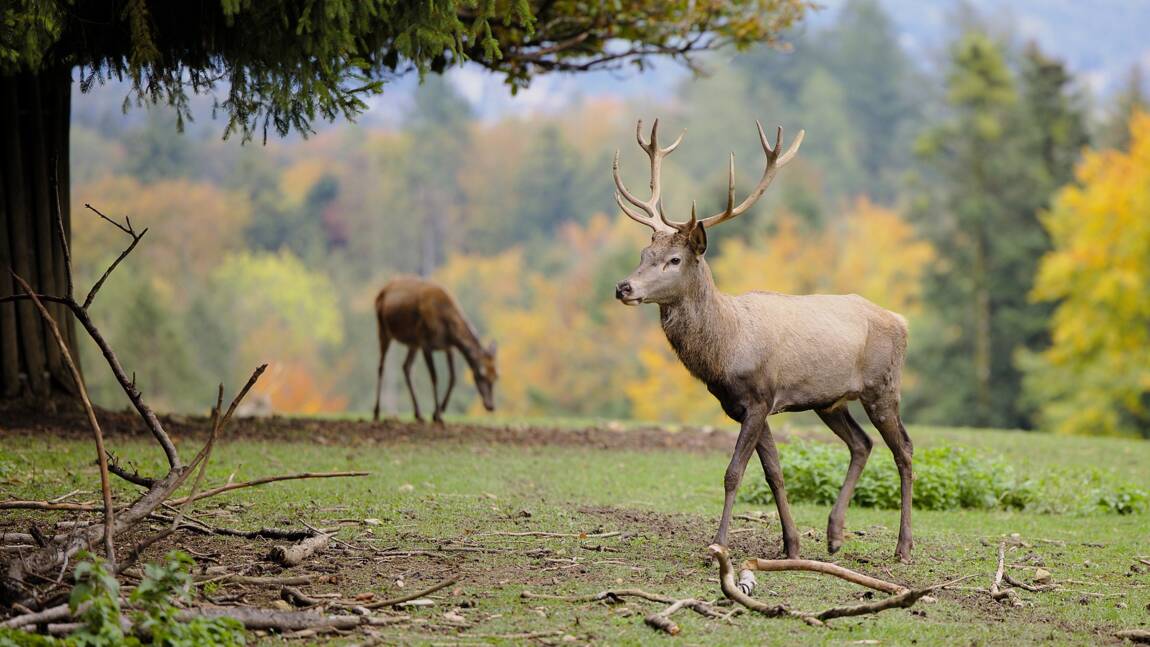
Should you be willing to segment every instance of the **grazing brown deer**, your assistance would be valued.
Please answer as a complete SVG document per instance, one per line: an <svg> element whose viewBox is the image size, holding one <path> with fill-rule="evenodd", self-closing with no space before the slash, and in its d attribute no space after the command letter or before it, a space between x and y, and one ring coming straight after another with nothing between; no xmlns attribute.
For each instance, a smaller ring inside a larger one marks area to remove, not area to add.
<svg viewBox="0 0 1150 647"><path fill-rule="evenodd" d="M465 318L454 298L442 287L432 282L413 277L401 277L388 281L375 299L380 348L374 420L379 420L381 390L385 358L391 341L395 340L409 347L403 366L404 375L411 397L416 420L423 421L411 378L411 369L417 350L422 351L432 382L434 407L433 421L442 423L442 413L447 407L455 382L455 372L452 348L458 348L470 366L477 389L487 410L494 411L493 387L497 376L495 361L496 346L493 342L486 348L481 344L474 329ZM440 350L447 352L448 386L441 402L438 398L437 375L431 352Z"/></svg>
<svg viewBox="0 0 1150 647"><path fill-rule="evenodd" d="M726 474L724 507L714 542L725 546L736 492L751 454L757 452L778 509L786 556L793 559L799 555L799 537L790 513L776 447L766 417L776 412L812 410L848 445L851 462L827 526L828 551L835 553L843 543L844 514L871 449L871 440L850 415L846 403L857 398L893 453L901 483L901 518L896 556L906 562L911 555L912 444L899 417L900 381L907 340L906 319L855 295L788 295L763 291L731 297L717 290L705 258L707 229L743 214L763 195L776 173L795 156L804 136L802 130L786 152L780 154L782 131L779 127L773 148L760 124L757 130L767 161L759 183L743 202L734 205L734 158L731 154L727 203L725 210L698 221L693 204L688 222L668 221L660 200L660 169L662 160L680 144L682 136L666 148L659 148L657 119L644 142L639 121L635 137L650 159L650 197L644 202L627 189L619 177L617 151L613 168L618 206L631 218L653 229L651 244L642 251L639 267L616 287L616 298L626 305L658 303L663 331L683 364L718 399L727 415L742 424Z"/></svg>

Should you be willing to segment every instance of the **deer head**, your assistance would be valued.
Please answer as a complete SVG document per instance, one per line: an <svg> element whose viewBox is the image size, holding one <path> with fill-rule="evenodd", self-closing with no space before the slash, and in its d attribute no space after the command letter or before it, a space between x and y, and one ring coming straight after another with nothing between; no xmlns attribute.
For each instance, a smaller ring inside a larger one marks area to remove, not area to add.
<svg viewBox="0 0 1150 647"><path fill-rule="evenodd" d="M642 303L670 304L677 302L696 289L708 270L703 257L707 247L707 229L738 216L745 212L761 198L778 170L794 158L804 137L804 130L800 132L786 152L781 154L782 128L778 128L774 145L770 144L760 123L756 122L760 141L766 156L766 165L759 183L741 203L734 205L734 153L730 156L727 206L724 210L701 220L697 218L694 202L689 220L682 222L671 221L666 216L661 203L661 166L663 159L678 147L683 137L683 133L669 146L661 148L658 142L658 119L652 125L648 141L643 139L641 119L637 124L636 139L650 159L650 182L651 196L645 201L638 199L623 183L619 174L619 151L614 157L613 174L617 190L615 197L619 206L629 217L653 230L652 242L642 251L640 265L625 279L616 285L616 298L626 305L638 305Z"/></svg>
<svg viewBox="0 0 1150 647"><path fill-rule="evenodd" d="M480 394L485 409L490 412L495 410L493 390L494 384L498 377L495 360L497 348L496 342L492 342L489 346L480 349L480 355L473 369L473 376L477 389Z"/></svg>

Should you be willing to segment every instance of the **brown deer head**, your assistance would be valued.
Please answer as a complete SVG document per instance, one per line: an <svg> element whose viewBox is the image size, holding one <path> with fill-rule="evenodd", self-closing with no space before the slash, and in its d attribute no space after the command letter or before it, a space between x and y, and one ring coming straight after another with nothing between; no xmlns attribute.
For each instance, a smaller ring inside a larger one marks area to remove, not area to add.
<svg viewBox="0 0 1150 647"><path fill-rule="evenodd" d="M493 341L488 347L482 348L479 360L473 368L473 376L477 389L480 394L485 409L490 412L495 410L494 397L494 384L498 377L496 366L496 357L497 345Z"/></svg>
<svg viewBox="0 0 1150 647"><path fill-rule="evenodd" d="M623 185L619 172L619 154L617 150L613 165L613 174L617 189L616 200L620 207L629 217L653 230L652 242L642 251L640 264L630 275L616 285L616 298L626 305L638 305L644 303L669 304L677 302L697 289L709 270L703 258L707 247L707 229L744 213L764 194L777 171L795 156L804 137L804 130L800 132L788 150L781 155L782 128L778 129L774 146L770 144L761 124L757 123L760 141L766 156L766 165L758 185L739 205L734 205L734 153L730 158L727 209L701 220L697 218L694 203L688 222L675 222L667 219L661 203L661 161L679 146L683 137L682 133L670 146L661 149L658 142L658 119L653 123L649 139L644 141L641 119L636 127L636 139L650 159L650 198L643 202Z"/></svg>

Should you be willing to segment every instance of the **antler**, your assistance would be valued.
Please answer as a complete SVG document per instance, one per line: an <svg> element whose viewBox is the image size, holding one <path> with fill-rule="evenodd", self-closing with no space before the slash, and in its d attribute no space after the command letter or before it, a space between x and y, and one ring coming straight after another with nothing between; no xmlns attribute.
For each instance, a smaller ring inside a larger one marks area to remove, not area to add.
<svg viewBox="0 0 1150 647"><path fill-rule="evenodd" d="M782 126L778 127L774 147L770 145L760 122L756 120L759 137L766 157L766 165L762 176L757 186L738 206L734 206L734 153L730 155L728 197L726 210L703 219L700 223L707 228L712 227L742 214L758 201L765 192L779 169L791 161L796 155L805 135L805 130L800 130L794 141L784 154L780 154L782 139ZM682 228L678 223L668 223L677 228Z"/></svg>
<svg viewBox="0 0 1150 647"><path fill-rule="evenodd" d="M663 214L660 202L661 194L661 164L663 159L677 148L682 141L684 132L668 147L660 148L658 144L658 130L659 122L657 118L652 125L649 141L644 142L642 135L642 120L637 121L636 138L640 147L646 152L650 159L650 183L651 197L643 202L627 189L619 176L619 150L616 151L612 169L617 190L615 198L618 205L632 219L651 228L655 231L674 231L677 227L668 221ZM642 214L627 206L624 201L642 210Z"/></svg>

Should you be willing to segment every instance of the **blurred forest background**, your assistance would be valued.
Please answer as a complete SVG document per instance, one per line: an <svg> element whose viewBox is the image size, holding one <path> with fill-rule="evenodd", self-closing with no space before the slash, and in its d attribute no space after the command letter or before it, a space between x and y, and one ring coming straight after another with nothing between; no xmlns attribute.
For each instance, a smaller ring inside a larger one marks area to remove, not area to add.
<svg viewBox="0 0 1150 647"><path fill-rule="evenodd" d="M790 50L758 49L709 57L706 77L676 79L657 96L592 94L551 110L484 114L451 77L430 76L386 117L324 127L317 134L246 145L223 140L206 107L182 135L165 109L120 111L124 93L113 85L76 98L73 120L73 222L79 279L89 281L120 248L115 232L82 208L85 202L150 229L149 237L102 293L95 316L158 408L190 412L210 400L220 375L235 384L256 362L273 362L259 387L277 412L366 414L372 404L378 351L372 302L383 282L399 273L427 274L452 289L485 340L499 342L498 411L508 416L570 416L729 425L712 397L681 368L659 329L655 307L623 308L613 300L613 284L632 270L649 232L617 213L610 176L611 154L621 148L625 182L640 187L645 166L632 136L636 117L661 117L667 134L687 127L686 142L664 167L666 203L673 217L683 218L693 198L705 212L724 200L727 151L736 151L738 192L762 170L754 120L808 133L801 152L751 214L716 229L707 255L724 291L855 292L909 317L912 340L903 406L909 422L1150 436L1150 115L1138 67L1123 67L1123 79L1100 89L1011 23L964 5L948 8L945 30L925 45L902 38L888 9L907 21L914 8L871 0L849 0L789 36ZM105 406L121 406L118 390L90 346L84 358L92 395ZM403 352L391 352L383 402L400 413L410 410L399 367ZM469 374L452 400L454 413L479 411ZM425 371L415 370L428 406Z"/></svg>

